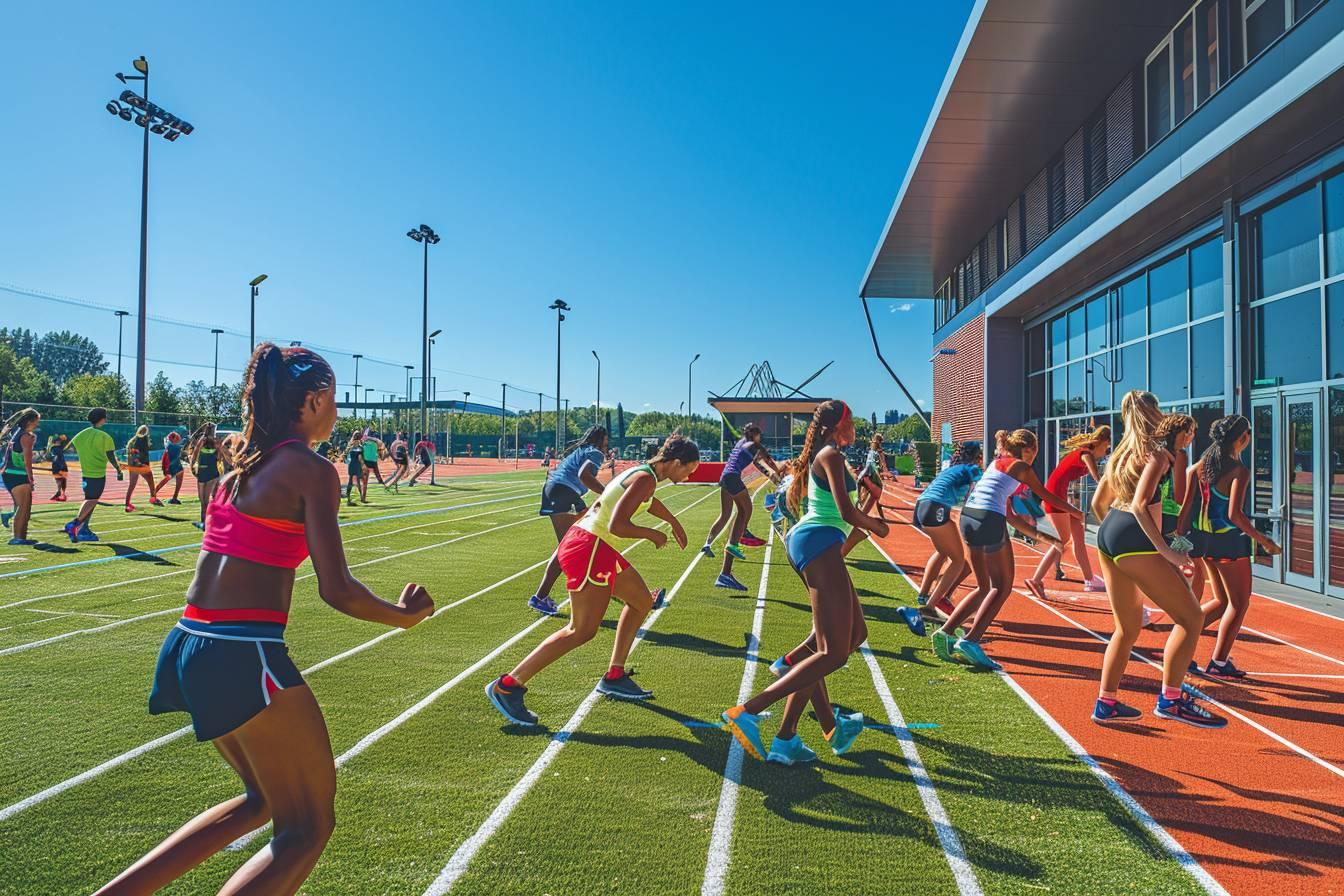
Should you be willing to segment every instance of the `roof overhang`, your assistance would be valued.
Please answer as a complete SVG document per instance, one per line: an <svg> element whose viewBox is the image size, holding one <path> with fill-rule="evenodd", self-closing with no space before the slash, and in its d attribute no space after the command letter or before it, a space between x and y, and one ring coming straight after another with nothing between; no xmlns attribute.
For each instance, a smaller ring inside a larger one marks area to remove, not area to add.
<svg viewBox="0 0 1344 896"><path fill-rule="evenodd" d="M1127 73L1153 49L1190 5L1149 0L977 0L861 284L860 295L871 298L931 299L938 284L984 235L1015 198Z"/></svg>
<svg viewBox="0 0 1344 896"><path fill-rule="evenodd" d="M830 399L820 398L755 398L713 397L708 400L710 405L722 413L765 414L802 414L811 415L819 404Z"/></svg>

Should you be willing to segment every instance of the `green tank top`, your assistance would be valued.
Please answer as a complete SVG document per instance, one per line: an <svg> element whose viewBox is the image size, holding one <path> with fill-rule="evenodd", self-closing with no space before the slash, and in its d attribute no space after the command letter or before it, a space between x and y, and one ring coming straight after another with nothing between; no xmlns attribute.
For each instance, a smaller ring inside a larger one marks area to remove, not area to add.
<svg viewBox="0 0 1344 896"><path fill-rule="evenodd" d="M631 476L641 471L653 474L653 468L646 463L632 468L610 482L605 488L590 511L581 518L575 525L596 536L615 549L622 550L638 542L640 539L621 538L612 534L610 528L615 508L626 490ZM653 498L652 493L649 498L641 503L631 515L632 519L636 514L644 512L651 505Z"/></svg>
<svg viewBox="0 0 1344 896"><path fill-rule="evenodd" d="M827 481L818 478L813 469L809 469L808 485L805 512L798 522L791 530L791 535L801 529L816 527L831 527L839 530L848 536L853 528L843 518ZM856 500L855 490L856 484L846 469L845 476L845 485L852 503Z"/></svg>
<svg viewBox="0 0 1344 896"><path fill-rule="evenodd" d="M1162 514L1168 516L1178 516L1182 505L1173 498L1174 486L1174 480L1169 470L1161 481L1159 490L1162 501Z"/></svg>
<svg viewBox="0 0 1344 896"><path fill-rule="evenodd" d="M362 448L364 460L371 462L376 462L378 458L378 451L377 444L371 440L367 440L363 444Z"/></svg>
<svg viewBox="0 0 1344 896"><path fill-rule="evenodd" d="M7 462L4 473L27 476L27 471L21 445L21 440L25 430L19 430L11 437L7 457Z"/></svg>

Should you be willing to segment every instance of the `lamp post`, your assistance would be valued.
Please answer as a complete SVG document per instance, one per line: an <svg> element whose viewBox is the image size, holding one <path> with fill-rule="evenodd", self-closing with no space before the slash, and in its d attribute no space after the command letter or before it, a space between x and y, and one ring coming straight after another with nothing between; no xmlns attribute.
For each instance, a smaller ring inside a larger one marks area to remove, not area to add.
<svg viewBox="0 0 1344 896"><path fill-rule="evenodd" d="M507 443L506 406L506 396L507 384L501 383L501 404L500 408L501 426L501 434L499 460L503 460Z"/></svg>
<svg viewBox="0 0 1344 896"><path fill-rule="evenodd" d="M572 309L563 299L556 299L548 308L557 312L557 341L556 364L556 404L557 420L555 452L557 457L560 455L562 446L560 421L561 407L561 324L565 319L564 312Z"/></svg>
<svg viewBox="0 0 1344 896"><path fill-rule="evenodd" d="M268 274L261 274L249 282L250 294L250 318L249 341L249 356L255 348L256 343L255 334L255 303L259 293L259 285L268 278Z"/></svg>
<svg viewBox="0 0 1344 896"><path fill-rule="evenodd" d="M407 364L402 366L406 369L406 383L405 400L409 403L411 399L411 372L413 369L413 365Z"/></svg>
<svg viewBox="0 0 1344 896"><path fill-rule="evenodd" d="M123 310L114 311L118 321L118 346L117 355L118 359L117 366L117 375L119 382L122 377L122 335L124 319L130 313Z"/></svg>
<svg viewBox="0 0 1344 896"><path fill-rule="evenodd" d="M212 328L211 331L215 338L214 353L214 380L213 384L217 389L218 383L218 354L219 336L224 330L217 328Z"/></svg>
<svg viewBox="0 0 1344 896"><path fill-rule="evenodd" d="M194 128L190 123L179 119L149 101L149 65L143 54L131 63L138 74L128 75L118 72L115 77L124 85L132 81L142 81L143 96L128 88L115 100L110 101L105 105L108 112L141 128L143 132L138 314L137 333L137 366L135 396L136 423L144 402L146 354L147 287L147 225L150 133L160 135L170 142L193 132Z"/></svg>
<svg viewBox="0 0 1344 896"><path fill-rule="evenodd" d="M369 403L368 397L370 392L375 391L374 387L364 387L364 403L367 407ZM371 419L378 419L372 413L372 408L368 408L371 415ZM381 423L378 424L380 431L381 429ZM381 438L381 431L380 436Z"/></svg>
<svg viewBox="0 0 1344 896"><path fill-rule="evenodd" d="M354 406L352 410L353 417L357 420L359 416L360 395L359 394L360 387L359 378L359 361L364 355L357 353L352 356L355 364L354 373Z"/></svg>
<svg viewBox="0 0 1344 896"><path fill-rule="evenodd" d="M688 366L688 396L686 406L686 420L687 434L689 437L690 431L690 422L693 415L692 390L692 370L694 363L698 360L701 355L697 353Z"/></svg>
<svg viewBox="0 0 1344 896"><path fill-rule="evenodd" d="M423 364L422 375L426 384L428 383L430 362L429 357L429 341L432 337L428 332L428 246L440 243L440 237L427 225L421 224L418 229L409 230L406 235L424 247L423 260L422 332L422 358ZM421 431L427 431L428 423L428 395L422 390L421 411ZM431 469L431 484L435 480Z"/></svg>
<svg viewBox="0 0 1344 896"><path fill-rule="evenodd" d="M601 361L596 351L592 349L592 354L597 363L596 392L594 419L594 425L596 425L598 417L601 412L600 395L601 373Z"/></svg>

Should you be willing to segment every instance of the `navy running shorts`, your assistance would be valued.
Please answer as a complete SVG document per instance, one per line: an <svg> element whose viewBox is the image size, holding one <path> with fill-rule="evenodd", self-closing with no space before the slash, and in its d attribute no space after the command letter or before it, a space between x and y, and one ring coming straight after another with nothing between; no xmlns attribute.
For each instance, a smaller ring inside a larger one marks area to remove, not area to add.
<svg viewBox="0 0 1344 896"><path fill-rule="evenodd" d="M94 478L86 477L82 479L82 486L85 500L95 501L101 498L105 488L106 482L106 477L98 477Z"/></svg>
<svg viewBox="0 0 1344 896"><path fill-rule="evenodd" d="M581 514L586 510L586 506L579 494L570 487L560 483L548 481L543 488L541 503L539 514L543 516L549 516L560 513L567 514Z"/></svg>
<svg viewBox="0 0 1344 896"><path fill-rule="evenodd" d="M947 523L950 517L950 508L945 504L930 500L924 499L918 501L914 509L914 525L920 530L939 527Z"/></svg>
<svg viewBox="0 0 1344 896"><path fill-rule="evenodd" d="M1099 553L1114 561L1125 557L1157 554L1158 550L1143 530L1132 512L1115 508L1111 508L1098 530L1096 542Z"/></svg>
<svg viewBox="0 0 1344 896"><path fill-rule="evenodd" d="M724 473L721 477L719 484L730 496L735 496L746 489L745 484L740 474L734 473Z"/></svg>
<svg viewBox="0 0 1344 896"><path fill-rule="evenodd" d="M20 474L5 472L2 475L4 487L12 493L16 488L30 484L27 474Z"/></svg>
<svg viewBox="0 0 1344 896"><path fill-rule="evenodd" d="M994 553L1006 546L1008 541L1006 518L1002 513L972 508L963 508L960 518L960 530L965 544L969 547L979 549L987 553Z"/></svg>

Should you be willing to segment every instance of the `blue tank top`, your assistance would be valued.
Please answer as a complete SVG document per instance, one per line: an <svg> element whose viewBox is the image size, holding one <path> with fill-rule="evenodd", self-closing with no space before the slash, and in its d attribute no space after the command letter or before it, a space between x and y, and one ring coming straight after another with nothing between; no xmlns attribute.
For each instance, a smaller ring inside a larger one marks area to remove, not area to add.
<svg viewBox="0 0 1344 896"><path fill-rule="evenodd" d="M581 496L590 490L581 480L580 474L584 467L592 463L596 470L600 468L604 458L600 450L590 444L577 448L562 459L550 475L551 481L569 488Z"/></svg>
<svg viewBox="0 0 1344 896"><path fill-rule="evenodd" d="M1197 529L1206 533L1223 533L1237 529L1229 517L1230 498L1217 490L1212 483L1205 483L1200 481L1201 509L1195 524Z"/></svg>
<svg viewBox="0 0 1344 896"><path fill-rule="evenodd" d="M960 503L965 497L970 488L978 481L982 473L978 464L958 464L949 467L940 473L923 491L920 500L926 500L951 507Z"/></svg>

